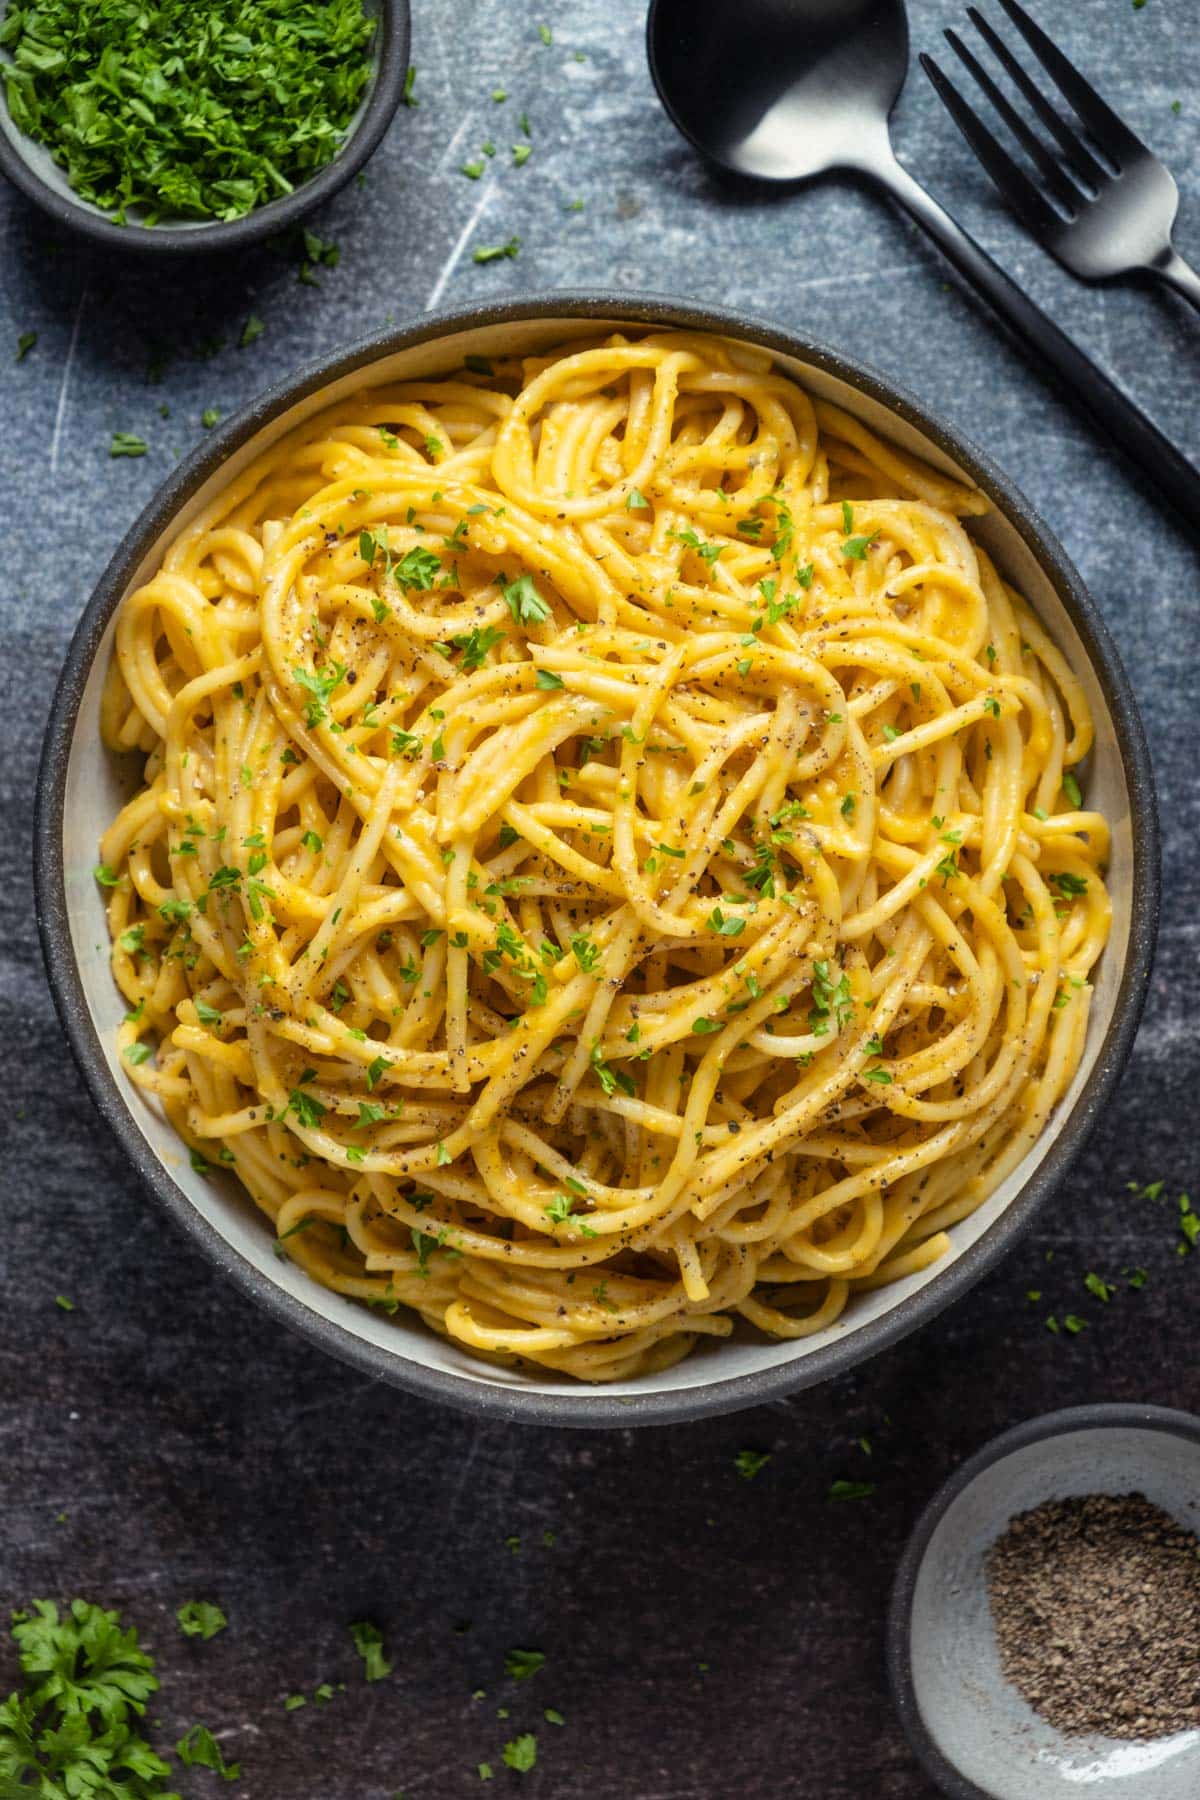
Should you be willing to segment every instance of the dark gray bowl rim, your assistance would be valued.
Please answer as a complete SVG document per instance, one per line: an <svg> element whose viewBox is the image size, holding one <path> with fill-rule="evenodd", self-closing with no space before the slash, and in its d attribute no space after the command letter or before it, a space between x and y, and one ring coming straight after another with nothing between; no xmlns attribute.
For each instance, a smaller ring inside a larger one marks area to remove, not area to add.
<svg viewBox="0 0 1200 1800"><path fill-rule="evenodd" d="M486 1416L584 1428L654 1424L694 1419L755 1406L830 1379L891 1346L965 1293L1018 1239L1068 1169L1112 1095L1136 1033L1151 970L1159 903L1158 825L1152 771L1136 703L1109 632L1062 547L1025 498L988 458L886 377L805 336L748 315L662 296L552 290L516 299L429 314L313 360L230 416L167 478L118 547L80 619L66 656L50 715L39 773L35 814L34 870L37 917L50 983L63 1027L95 1103L152 1193L218 1267L277 1318L354 1368L424 1397ZM370 1344L312 1311L243 1259L198 1212L153 1155L108 1068L75 965L66 906L62 822L70 746L87 675L110 617L148 548L191 495L242 443L298 401L391 353L457 332L538 318L566 320L593 317L631 326L702 330L741 338L839 377L927 435L1000 506L1054 586L1084 645L1111 712L1131 800L1133 851L1130 940L1114 1012L1090 1080L1043 1160L998 1219L941 1274L885 1314L816 1351L775 1367L668 1392L618 1396L580 1386L547 1394L511 1389L431 1369Z"/></svg>
<svg viewBox="0 0 1200 1800"><path fill-rule="evenodd" d="M366 106L333 160L289 193L235 220L200 223L190 227L118 225L85 203L66 196L43 180L0 130L0 169L28 198L57 221L98 244L143 255L181 256L235 250L285 231L346 185L377 147L402 101L407 73L411 30L410 0L379 0L375 71ZM0 92L0 108L8 103Z"/></svg>
<svg viewBox="0 0 1200 1800"><path fill-rule="evenodd" d="M886 1633L886 1659L894 1706L914 1754L939 1791L951 1800L994 1800L994 1796L961 1773L942 1753L921 1718L912 1676L911 1645L911 1617L917 1579L933 1534L953 1502L988 1468L1026 1446L1089 1429L1149 1429L1179 1436L1200 1447L1200 1416L1178 1409L1132 1402L1089 1403L1044 1414L1010 1428L986 1443L943 1482L923 1509L901 1556L892 1591Z"/></svg>

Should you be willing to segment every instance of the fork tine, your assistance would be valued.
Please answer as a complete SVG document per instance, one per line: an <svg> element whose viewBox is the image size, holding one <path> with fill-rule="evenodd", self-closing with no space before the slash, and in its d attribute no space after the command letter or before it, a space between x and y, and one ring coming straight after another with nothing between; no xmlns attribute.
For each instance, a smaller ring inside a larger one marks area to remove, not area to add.
<svg viewBox="0 0 1200 1800"><path fill-rule="evenodd" d="M1001 118L1005 122L1035 163L1052 195L1071 213L1077 210L1080 196L1063 174L1057 160L1016 110L955 31L947 29L944 34L951 47L978 84Z"/></svg>
<svg viewBox="0 0 1200 1800"><path fill-rule="evenodd" d="M919 58L921 65L956 123L1004 198L1032 232L1038 235L1046 235L1062 227L1062 221L1025 174L966 102L932 57L923 52Z"/></svg>
<svg viewBox="0 0 1200 1800"><path fill-rule="evenodd" d="M1143 152L1145 147L1025 11L1017 0L999 0L1002 6L1062 93L1084 122L1096 141L1119 167L1123 158Z"/></svg>
<svg viewBox="0 0 1200 1800"><path fill-rule="evenodd" d="M1073 174L1099 188L1109 179L1108 172L1102 168L1069 124L1062 120L1017 59L976 7L968 7L968 15L979 32L1025 97L1060 143Z"/></svg>

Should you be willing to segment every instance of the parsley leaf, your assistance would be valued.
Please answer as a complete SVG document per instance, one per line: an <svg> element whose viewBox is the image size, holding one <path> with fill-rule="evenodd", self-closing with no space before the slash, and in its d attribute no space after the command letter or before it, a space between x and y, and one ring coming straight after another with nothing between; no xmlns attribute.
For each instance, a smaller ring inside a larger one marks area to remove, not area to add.
<svg viewBox="0 0 1200 1800"><path fill-rule="evenodd" d="M516 623L542 623L550 617L551 610L548 604L538 595L531 576L525 574L502 588L502 597Z"/></svg>
<svg viewBox="0 0 1200 1800"><path fill-rule="evenodd" d="M195 1766L210 1769L227 1781L236 1781L242 1772L238 1763L226 1764L219 1746L211 1731L202 1724L193 1724L176 1745L176 1752L184 1766Z"/></svg>
<svg viewBox="0 0 1200 1800"><path fill-rule="evenodd" d="M542 1668L546 1659L544 1653L538 1650L512 1649L506 1653L504 1663L505 1673L517 1680L528 1679Z"/></svg>
<svg viewBox="0 0 1200 1800"><path fill-rule="evenodd" d="M199 1637L206 1642L227 1627L228 1621L223 1611L215 1604L205 1601L189 1601L177 1608L176 1617L182 1631L187 1637Z"/></svg>
<svg viewBox="0 0 1200 1800"><path fill-rule="evenodd" d="M35 1710L51 1704L68 1715L98 1714L106 1726L123 1724L131 1713L142 1715L148 1697L159 1688L150 1657L139 1648L136 1630L121 1630L119 1616L77 1598L63 1617L54 1603L35 1599L31 1614L17 1617L13 1627L22 1669L32 1682L29 1698Z"/></svg>
<svg viewBox="0 0 1200 1800"><path fill-rule="evenodd" d="M350 1625L349 1629L356 1649L364 1661L366 1681L371 1682L381 1680L391 1672L394 1665L387 1658L384 1652L382 1633L370 1622L359 1622Z"/></svg>
<svg viewBox="0 0 1200 1800"><path fill-rule="evenodd" d="M520 1772L527 1772L535 1766L537 1759L537 1737L531 1733L525 1733L505 1744L502 1754L502 1758L506 1766Z"/></svg>

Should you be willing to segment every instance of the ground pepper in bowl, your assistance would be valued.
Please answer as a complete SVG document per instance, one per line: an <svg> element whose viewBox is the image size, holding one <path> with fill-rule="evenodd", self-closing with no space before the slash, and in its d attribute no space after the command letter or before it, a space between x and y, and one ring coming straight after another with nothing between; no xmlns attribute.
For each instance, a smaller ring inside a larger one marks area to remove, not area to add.
<svg viewBox="0 0 1200 1800"><path fill-rule="evenodd" d="M1147 1740L1200 1726L1200 1539L1140 1493L1116 1496L1088 1495L1052 1500L1014 1517L987 1556L987 1584L1003 1673L1040 1715L1065 1734Z"/></svg>

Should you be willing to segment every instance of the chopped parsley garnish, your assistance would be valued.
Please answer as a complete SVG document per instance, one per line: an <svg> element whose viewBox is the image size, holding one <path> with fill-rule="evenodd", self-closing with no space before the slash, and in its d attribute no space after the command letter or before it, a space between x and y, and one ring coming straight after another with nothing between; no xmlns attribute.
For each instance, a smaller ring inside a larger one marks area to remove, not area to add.
<svg viewBox="0 0 1200 1800"><path fill-rule="evenodd" d="M440 558L433 552L415 546L397 562L393 572L404 591L412 590L427 591L431 589L442 568Z"/></svg>
<svg viewBox="0 0 1200 1800"><path fill-rule="evenodd" d="M470 673L482 667L490 651L505 640L506 633L494 627L473 628L469 633L457 635L450 640L452 645L462 653L461 668L464 673Z"/></svg>
<svg viewBox="0 0 1200 1800"><path fill-rule="evenodd" d="M570 938L570 947L581 972L589 973L595 970L600 958L601 950L589 937L581 934Z"/></svg>
<svg viewBox="0 0 1200 1800"><path fill-rule="evenodd" d="M544 690L558 690L564 687L563 678L555 672L538 666L536 671L535 682L537 688Z"/></svg>
<svg viewBox="0 0 1200 1800"><path fill-rule="evenodd" d="M0 34L0 44L11 56L2 75L15 128L45 145L80 197L124 223L132 212L148 224L171 218L232 220L290 192L335 157L372 74L369 47L376 27L359 0L289 0L286 6L257 0L225 0L221 7L180 5L171 0L146 0L136 7L107 0L39 0L38 7L9 7Z"/></svg>
<svg viewBox="0 0 1200 1800"><path fill-rule="evenodd" d="M315 1128L319 1127L327 1109L323 1104L299 1088L290 1091L288 1110L294 1112L299 1123L308 1128Z"/></svg>
<svg viewBox="0 0 1200 1800"><path fill-rule="evenodd" d="M876 1484L872 1482L839 1479L832 1483L828 1491L828 1498L832 1501L848 1501L869 1498L876 1492Z"/></svg>
<svg viewBox="0 0 1200 1800"><path fill-rule="evenodd" d="M298 684L312 696L304 708L306 724L313 730L326 719L329 699L345 677L347 671L345 665L335 664L323 673L307 670L298 666L294 667L292 673Z"/></svg>
<svg viewBox="0 0 1200 1800"><path fill-rule="evenodd" d="M265 332L265 322L259 317L253 313L248 316L238 341L239 348L248 347L259 339Z"/></svg>
<svg viewBox="0 0 1200 1800"><path fill-rule="evenodd" d="M632 1098L636 1093L635 1085L631 1077L624 1071L611 1069L604 1060L599 1042L595 1042L590 1053L590 1064L596 1075L605 1094L610 1096L618 1089Z"/></svg>
<svg viewBox="0 0 1200 1800"><path fill-rule="evenodd" d="M219 421L221 416L219 410L213 406L205 409L201 416L202 427L207 430L213 428Z"/></svg>
<svg viewBox="0 0 1200 1800"><path fill-rule="evenodd" d="M113 433L109 452L111 458L137 458L145 455L149 447L145 439L132 434L118 431Z"/></svg>
<svg viewBox="0 0 1200 1800"><path fill-rule="evenodd" d="M745 1481L753 1480L771 1458L771 1453L755 1451L750 1449L742 1449L734 1457L734 1465L738 1476Z"/></svg>
<svg viewBox="0 0 1200 1800"><path fill-rule="evenodd" d="M515 622L529 624L542 623L550 617L551 610L548 604L538 595L531 576L526 574L502 587L502 597Z"/></svg>
<svg viewBox="0 0 1200 1800"><path fill-rule="evenodd" d="M38 333L34 331L26 331L19 334L17 342L17 350L13 361L20 363L31 352L38 342Z"/></svg>
<svg viewBox="0 0 1200 1800"><path fill-rule="evenodd" d="M829 961L822 959L813 964L812 999L809 1016L809 1028L813 1035L822 1036L828 1032L830 1015L836 1018L837 1031L841 1031L853 1017L854 1009L848 976L839 969L836 983L832 980Z"/></svg>
<svg viewBox="0 0 1200 1800"><path fill-rule="evenodd" d="M667 534L675 537L678 541L695 551L711 568L720 557L724 546L705 542L691 527Z"/></svg>

